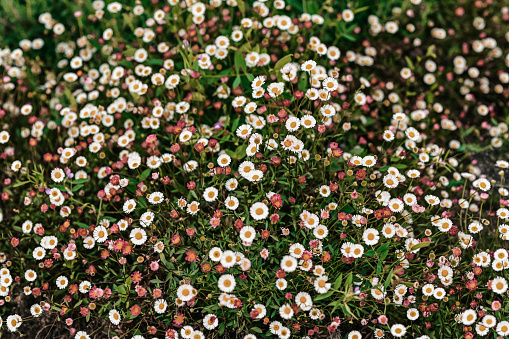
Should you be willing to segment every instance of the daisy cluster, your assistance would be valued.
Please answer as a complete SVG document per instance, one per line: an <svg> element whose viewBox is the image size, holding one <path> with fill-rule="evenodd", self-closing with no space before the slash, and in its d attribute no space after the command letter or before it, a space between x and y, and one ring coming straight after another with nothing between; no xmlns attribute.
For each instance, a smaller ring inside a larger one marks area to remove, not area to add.
<svg viewBox="0 0 509 339"><path fill-rule="evenodd" d="M509 8L495 1L445 1L405 0L379 6L361 6L362 1L304 1L184 0L122 2L95 0L76 8L41 13L28 38L0 44L0 177L3 183L0 199L0 325L8 332L30 336L36 323L52 322L70 338L199 339L237 334L240 338L323 338L335 335L350 339L395 337L442 338L509 337L509 303L508 290L509 190L505 185L509 132Z"/></svg>

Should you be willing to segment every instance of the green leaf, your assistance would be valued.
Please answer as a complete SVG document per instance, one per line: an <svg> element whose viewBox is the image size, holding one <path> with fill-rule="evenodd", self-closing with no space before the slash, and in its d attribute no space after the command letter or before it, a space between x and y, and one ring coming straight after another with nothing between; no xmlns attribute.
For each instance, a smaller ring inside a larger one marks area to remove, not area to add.
<svg viewBox="0 0 509 339"><path fill-rule="evenodd" d="M300 91L305 92L307 88L308 78L307 72L302 72L299 78L299 80L297 86Z"/></svg>
<svg viewBox="0 0 509 339"><path fill-rule="evenodd" d="M430 45L427 50L426 55L426 57L432 56L431 57L435 58L437 57L434 51L435 51L435 45Z"/></svg>
<svg viewBox="0 0 509 339"><path fill-rule="evenodd" d="M126 280L125 285L126 285L129 290L132 283L132 280L130 276L128 276Z"/></svg>
<svg viewBox="0 0 509 339"><path fill-rule="evenodd" d="M405 56L405 59L407 63L409 68L412 70L416 69L415 68L415 67L413 63L409 57L407 56Z"/></svg>
<svg viewBox="0 0 509 339"><path fill-rule="evenodd" d="M241 69L244 73L247 69L246 60L240 51L237 51L235 54L234 59L234 63L238 74L239 73L240 75Z"/></svg>
<svg viewBox="0 0 509 339"><path fill-rule="evenodd" d="M140 181L142 181L146 179L150 174L151 173L151 169L149 168L145 170L144 170L140 176Z"/></svg>
<svg viewBox="0 0 509 339"><path fill-rule="evenodd" d="M64 93L68 100L71 106L77 106L77 102L69 88L67 87L64 92Z"/></svg>
<svg viewBox="0 0 509 339"><path fill-rule="evenodd" d="M86 183L89 180L87 179L79 179L72 182L73 185L74 183L74 185Z"/></svg>
<svg viewBox="0 0 509 339"><path fill-rule="evenodd" d="M314 300L317 301L321 300L326 299L331 296L334 292L333 290L329 290L329 291L323 294L318 295Z"/></svg>
<svg viewBox="0 0 509 339"><path fill-rule="evenodd" d="M345 205L340 211L340 212L344 212L350 214L354 212L355 211L353 207L349 205Z"/></svg>
<svg viewBox="0 0 509 339"><path fill-rule="evenodd" d="M220 336L222 336L224 332L226 327L226 323L223 323L220 328L219 335Z"/></svg>
<svg viewBox="0 0 509 339"><path fill-rule="evenodd" d="M332 310L331 309L331 314L333 314L335 310L339 307L342 307L343 311L344 309L344 304L340 303L339 299L338 301L335 301L328 305L329 306L334 306Z"/></svg>
<svg viewBox="0 0 509 339"><path fill-rule="evenodd" d="M345 285L346 289L347 288L351 285L352 285L353 277L353 275L351 271L347 277Z"/></svg>
<svg viewBox="0 0 509 339"><path fill-rule="evenodd" d="M250 329L254 332L261 333L263 333L263 330L257 327L253 327Z"/></svg>
<svg viewBox="0 0 509 339"><path fill-rule="evenodd" d="M348 40L355 42L356 40L357 39L353 36L348 34L343 34L342 37Z"/></svg>
<svg viewBox="0 0 509 339"><path fill-rule="evenodd" d="M461 132L461 136L464 137L469 135L474 130L475 126L473 126L471 127L466 130L462 130Z"/></svg>
<svg viewBox="0 0 509 339"><path fill-rule="evenodd" d="M238 50L238 52L244 52L248 53L251 52L252 48L249 42L247 42L243 44Z"/></svg>
<svg viewBox="0 0 509 339"><path fill-rule="evenodd" d="M85 185L83 184L79 184L77 185L72 188L72 192L78 191L80 189Z"/></svg>
<svg viewBox="0 0 509 339"><path fill-rule="evenodd" d="M244 1L245 0L237 0L237 6L238 6L243 18L245 17L246 5Z"/></svg>
<svg viewBox="0 0 509 339"><path fill-rule="evenodd" d="M232 130L230 131L235 132L237 128L240 124L240 117L236 118L233 122L232 126Z"/></svg>
<svg viewBox="0 0 509 339"><path fill-rule="evenodd" d="M484 148L476 144L467 144L465 145L464 145L466 150L477 153L478 152L482 152Z"/></svg>
<svg viewBox="0 0 509 339"><path fill-rule="evenodd" d="M206 97L202 94L198 92L193 92L192 95L192 101L204 101Z"/></svg>
<svg viewBox="0 0 509 339"><path fill-rule="evenodd" d="M163 60L159 59L150 59L146 61L145 60L144 64L151 65L162 65L164 63Z"/></svg>
<svg viewBox="0 0 509 339"><path fill-rule="evenodd" d="M376 252L380 254L384 252L388 249L389 245L390 244L386 243L384 244L377 249Z"/></svg>
<svg viewBox="0 0 509 339"><path fill-rule="evenodd" d="M292 54L289 54L280 59L276 64L274 69L276 70L274 71L278 71L281 69L292 60Z"/></svg>
<svg viewBox="0 0 509 339"><path fill-rule="evenodd" d="M389 244L387 243L385 243L376 250L377 253L380 254L380 260L381 262L384 261L388 254L389 250Z"/></svg>
<svg viewBox="0 0 509 339"><path fill-rule="evenodd" d="M369 9L370 7L368 6L364 6L366 7L361 7L354 10L353 9L354 14L356 14L364 11Z"/></svg>
<svg viewBox="0 0 509 339"><path fill-rule="evenodd" d="M225 151L228 155L234 159L243 159L246 155L247 144L243 144L243 145L238 146L235 151L234 151L227 149Z"/></svg>
<svg viewBox="0 0 509 339"><path fill-rule="evenodd" d="M340 274L338 278L336 280L333 287L334 287L334 289L338 290L341 285L343 276L343 274Z"/></svg>
<svg viewBox="0 0 509 339"><path fill-rule="evenodd" d="M239 86L241 82L241 78L240 76L236 76L236 77L233 83L232 88L236 88L239 87Z"/></svg>
<svg viewBox="0 0 509 339"><path fill-rule="evenodd" d="M31 181L23 181L21 182L16 182L16 183L11 186L13 187L18 187L26 184L30 182Z"/></svg>
<svg viewBox="0 0 509 339"><path fill-rule="evenodd" d="M81 228L85 228L88 229L89 226L86 224L79 222L75 222L73 223L77 225Z"/></svg>
<svg viewBox="0 0 509 339"><path fill-rule="evenodd" d="M98 50L102 49L101 48L101 45L100 44L97 40L89 39L88 38L89 43Z"/></svg>
<svg viewBox="0 0 509 339"><path fill-rule="evenodd" d="M145 208L149 206L148 205L144 197L140 197L139 196L138 201L140 204L140 206Z"/></svg>
<svg viewBox="0 0 509 339"><path fill-rule="evenodd" d="M374 256L376 252L374 250L370 250L368 251L367 251L363 254L366 254L364 255L370 257Z"/></svg>
<svg viewBox="0 0 509 339"><path fill-rule="evenodd" d="M390 283L392 277L393 271L395 269L391 269L391 271L390 271L384 284L384 290L387 290L387 288Z"/></svg>
<svg viewBox="0 0 509 339"><path fill-rule="evenodd" d="M135 48L130 48L128 49L127 49L123 52L124 56L129 57L133 57L135 53L138 50Z"/></svg>
<svg viewBox="0 0 509 339"><path fill-rule="evenodd" d="M430 242L422 242L420 243L415 245L410 248L411 252L412 251L425 247L427 247L432 243Z"/></svg>

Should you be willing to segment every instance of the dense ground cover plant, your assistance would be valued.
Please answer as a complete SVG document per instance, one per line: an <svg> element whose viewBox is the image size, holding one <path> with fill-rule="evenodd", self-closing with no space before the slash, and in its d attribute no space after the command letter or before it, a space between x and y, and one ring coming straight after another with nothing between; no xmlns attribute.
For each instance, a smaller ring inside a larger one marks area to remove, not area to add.
<svg viewBox="0 0 509 339"><path fill-rule="evenodd" d="M36 337L107 338L290 338L342 337L351 339L393 337L440 338L506 337L509 333L507 292L509 192L506 186L509 88L509 8L492 1L403 1L385 2L212 0L208 2L170 0L125 2L85 1L52 5L45 2L2 3L4 40L0 52L0 157L1 167L0 312L3 335Z"/></svg>

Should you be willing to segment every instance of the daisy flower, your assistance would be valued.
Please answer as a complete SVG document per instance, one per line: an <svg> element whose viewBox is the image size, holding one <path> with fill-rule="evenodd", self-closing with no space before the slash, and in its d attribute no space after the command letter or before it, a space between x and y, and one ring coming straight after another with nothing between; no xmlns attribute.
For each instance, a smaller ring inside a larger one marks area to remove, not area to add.
<svg viewBox="0 0 509 339"><path fill-rule="evenodd" d="M376 163L376 158L373 156L365 156L363 159L363 164L364 166L369 168L374 166Z"/></svg>
<svg viewBox="0 0 509 339"><path fill-rule="evenodd" d="M322 239L326 238L328 234L328 230L326 226L324 225L318 225L317 227L313 229L313 235L318 239Z"/></svg>
<svg viewBox="0 0 509 339"><path fill-rule="evenodd" d="M404 326L400 324L395 324L391 326L390 330L392 335L396 337L404 337L407 331L405 327L406 326Z"/></svg>
<svg viewBox="0 0 509 339"><path fill-rule="evenodd" d="M261 202L258 202L253 204L250 208L250 214L253 219L258 220L262 220L268 217L269 212L268 208L265 204Z"/></svg>
<svg viewBox="0 0 509 339"><path fill-rule="evenodd" d="M51 171L51 177L53 181L58 183L63 181L64 180L66 176L63 170L59 168L56 168Z"/></svg>
<svg viewBox="0 0 509 339"><path fill-rule="evenodd" d="M222 250L218 247L213 247L209 252L209 259L215 262L219 262L221 259L223 254Z"/></svg>
<svg viewBox="0 0 509 339"><path fill-rule="evenodd" d="M507 321L502 321L497 324L496 329L497 334L503 337L509 335L509 322Z"/></svg>
<svg viewBox="0 0 509 339"><path fill-rule="evenodd" d="M247 139L250 135L253 129L250 125L242 125L237 128L236 133L237 136L243 139Z"/></svg>
<svg viewBox="0 0 509 339"><path fill-rule="evenodd" d="M218 318L216 315L212 314L208 314L204 317L203 322L203 324L206 329L208 330L212 330L218 326Z"/></svg>
<svg viewBox="0 0 509 339"><path fill-rule="evenodd" d="M289 304L283 304L279 309L279 313L282 319L288 320L292 318L294 314L294 312L292 308Z"/></svg>
<svg viewBox="0 0 509 339"><path fill-rule="evenodd" d="M147 235L145 231L143 229L139 228L133 228L135 229L131 230L130 237L130 239L134 245L141 245L145 243L147 239Z"/></svg>
<svg viewBox="0 0 509 339"><path fill-rule="evenodd" d="M300 126L301 125L305 128L313 128L316 124L316 119L311 115L305 115L301 118L300 122Z"/></svg>
<svg viewBox="0 0 509 339"><path fill-rule="evenodd" d="M283 270L286 272L292 272L296 270L298 264L297 259L292 256L288 255L286 255L282 258L280 266L281 266L282 271Z"/></svg>
<svg viewBox="0 0 509 339"><path fill-rule="evenodd" d="M148 202L154 205L163 202L164 198L164 197L163 193L159 192L153 192L147 196L147 200L150 201Z"/></svg>
<svg viewBox="0 0 509 339"><path fill-rule="evenodd" d="M6 321L8 330L11 332L14 332L20 327L22 323L22 319L18 314L14 314L7 317Z"/></svg>
<svg viewBox="0 0 509 339"><path fill-rule="evenodd" d="M229 268L234 266L236 262L236 257L235 252L231 251L232 250L228 250L223 252L220 260L222 265L226 268Z"/></svg>
<svg viewBox="0 0 509 339"><path fill-rule="evenodd" d="M299 119L296 117L291 117L286 121L285 125L286 129L290 132L293 132L298 130L300 126L300 119Z"/></svg>
<svg viewBox="0 0 509 339"><path fill-rule="evenodd" d="M240 234L239 235L242 241L244 242L251 243L255 239L256 233L255 229L253 227L249 226L245 226L240 230Z"/></svg>
<svg viewBox="0 0 509 339"><path fill-rule="evenodd" d="M485 326L489 328L493 328L496 324L496 318L492 315L485 315L482 320L482 322Z"/></svg>
<svg viewBox="0 0 509 339"><path fill-rule="evenodd" d="M308 294L310 293L303 292L299 292L295 297L295 301L297 305L298 306L304 311L308 311L312 308L313 304L312 297Z"/></svg>
<svg viewBox="0 0 509 339"><path fill-rule="evenodd" d="M205 189L203 195L204 199L208 202L212 202L215 201L218 195L218 190L214 187L209 187Z"/></svg>
<svg viewBox="0 0 509 339"><path fill-rule="evenodd" d="M42 314L43 310L42 308L39 304L35 304L31 306L30 311L33 317L38 317Z"/></svg>
<svg viewBox="0 0 509 339"><path fill-rule="evenodd" d="M476 321L477 317L477 314L475 310L469 309L464 311L461 318L463 323L463 324L468 326L472 324Z"/></svg>
<svg viewBox="0 0 509 339"><path fill-rule="evenodd" d="M36 247L33 251L33 255L34 259L39 260L43 259L45 257L46 251L43 247Z"/></svg>
<svg viewBox="0 0 509 339"><path fill-rule="evenodd" d="M230 178L232 179L227 180L225 184L225 188L229 191L234 191L238 186L238 181L234 178Z"/></svg>
<svg viewBox="0 0 509 339"><path fill-rule="evenodd" d="M276 287L280 290L285 290L287 286L287 281L283 278L281 278L276 280Z"/></svg>
<svg viewBox="0 0 509 339"><path fill-rule="evenodd" d="M177 290L177 297L181 300L185 302L189 301L190 300L195 296L196 292L196 291L191 285L187 284L182 284Z"/></svg>
<svg viewBox="0 0 509 339"><path fill-rule="evenodd" d="M377 300L381 300L386 297L386 293L383 287L376 287L372 289L371 290L371 295Z"/></svg>
<svg viewBox="0 0 509 339"><path fill-rule="evenodd" d="M431 284L427 284L422 287L422 292L425 296L429 296L433 295L435 287Z"/></svg>
<svg viewBox="0 0 509 339"><path fill-rule="evenodd" d="M239 205L239 201L236 197L232 196L228 196L224 202L227 209L231 210L235 210L237 209Z"/></svg>
<svg viewBox="0 0 509 339"><path fill-rule="evenodd" d="M155 215L152 211L147 211L143 213L140 218L140 225L143 227L147 227L151 225L154 219Z"/></svg>
<svg viewBox="0 0 509 339"><path fill-rule="evenodd" d="M190 215L194 215L200 210L199 207L200 203L196 201L193 201L187 205L187 210L186 208L187 213L192 214Z"/></svg>
<svg viewBox="0 0 509 339"><path fill-rule="evenodd" d="M59 276L56 280L56 285L59 289L63 289L67 287L68 283L68 279L64 276Z"/></svg>
<svg viewBox="0 0 509 339"><path fill-rule="evenodd" d="M418 141L420 137L420 133L414 128L412 127L410 127L405 130L405 134L407 135L408 139L409 139L413 141Z"/></svg>
<svg viewBox="0 0 509 339"><path fill-rule="evenodd" d="M279 338L282 339L286 339L290 338L291 334L289 328L283 326L280 331L279 334Z"/></svg>
<svg viewBox="0 0 509 339"><path fill-rule="evenodd" d="M388 206L391 211L396 213L400 213L404 208L404 204L400 199L394 198L389 201Z"/></svg>
<svg viewBox="0 0 509 339"><path fill-rule="evenodd" d="M327 276L321 276L317 278L316 278L314 282L314 286L317 293L322 294L326 293L331 287L331 283L329 283L327 282L328 278Z"/></svg>
<svg viewBox="0 0 509 339"><path fill-rule="evenodd" d="M74 339L90 339L90 336L84 331L78 331L75 336Z"/></svg>
<svg viewBox="0 0 509 339"><path fill-rule="evenodd" d="M348 333L347 339L362 339L362 334L358 331L352 331Z"/></svg>
<svg viewBox="0 0 509 339"><path fill-rule="evenodd" d="M491 285L493 292L501 295L505 293L507 291L508 287L508 285L506 279L502 277L497 277L492 281Z"/></svg>
<svg viewBox="0 0 509 339"><path fill-rule="evenodd" d="M379 233L376 229L372 228L367 228L363 233L362 239L366 244L367 245L372 246L377 244L379 240Z"/></svg>
<svg viewBox="0 0 509 339"><path fill-rule="evenodd" d="M309 60L302 63L301 68L301 70L309 73L310 72L316 67L317 63L313 60Z"/></svg>
<svg viewBox="0 0 509 339"><path fill-rule="evenodd" d="M154 306L154 311L159 314L163 314L166 311L167 307L167 302L163 299L159 299L155 301Z"/></svg>
<svg viewBox="0 0 509 339"><path fill-rule="evenodd" d="M398 186L399 182L399 181L396 175L388 174L384 176L383 181L384 185L388 188L394 188Z"/></svg>
<svg viewBox="0 0 509 339"><path fill-rule="evenodd" d="M130 214L136 207L136 201L133 199L129 199L124 203L123 208L124 213Z"/></svg>
<svg viewBox="0 0 509 339"><path fill-rule="evenodd" d="M100 243L104 243L107 239L108 235L108 233L107 229L103 226L98 226L94 229L93 236L96 242Z"/></svg>
<svg viewBox="0 0 509 339"><path fill-rule="evenodd" d="M291 245L289 251L291 256L297 259L301 258L302 255L305 250L304 246L299 243L295 243Z"/></svg>
<svg viewBox="0 0 509 339"><path fill-rule="evenodd" d="M111 311L110 309L108 316L111 323L116 326L117 325L120 323L121 319L120 313L117 310L113 309Z"/></svg>
<svg viewBox="0 0 509 339"><path fill-rule="evenodd" d="M235 289L236 283L235 278L233 275L229 274L224 274L219 278L218 283L218 288L223 292L227 293L231 292Z"/></svg>
<svg viewBox="0 0 509 339"><path fill-rule="evenodd" d="M435 288L433 292L433 296L437 299L440 300L444 298L446 294L444 289L442 288Z"/></svg>
<svg viewBox="0 0 509 339"><path fill-rule="evenodd" d="M225 167L229 165L230 165L231 161L231 157L225 153L223 153L218 157L217 162L220 167Z"/></svg>
<svg viewBox="0 0 509 339"><path fill-rule="evenodd" d="M37 273L34 271L30 269L26 271L25 272L25 279L30 282L35 281L37 277Z"/></svg>

